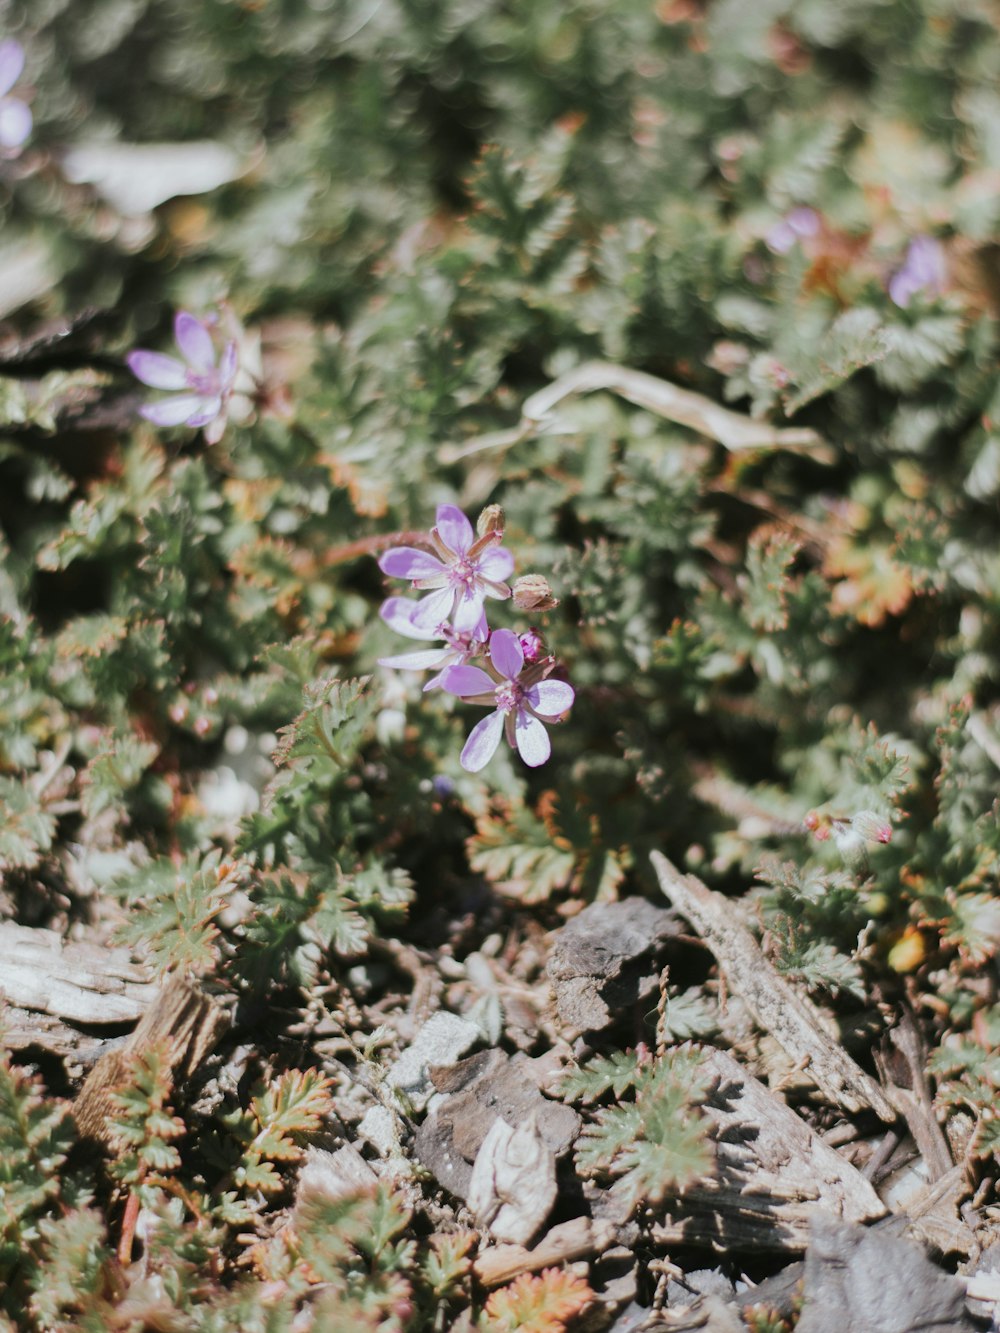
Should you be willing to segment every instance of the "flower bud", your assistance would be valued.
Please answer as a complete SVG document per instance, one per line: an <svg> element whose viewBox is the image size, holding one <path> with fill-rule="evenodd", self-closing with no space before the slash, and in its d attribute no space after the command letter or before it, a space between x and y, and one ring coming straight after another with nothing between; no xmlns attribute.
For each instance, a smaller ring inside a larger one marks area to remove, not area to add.
<svg viewBox="0 0 1000 1333"><path fill-rule="evenodd" d="M479 538L491 536L498 542L502 541L505 528L505 518L503 508L496 504L490 504L480 514L477 521L477 533Z"/></svg>
<svg viewBox="0 0 1000 1333"><path fill-rule="evenodd" d="M545 578L537 574L529 574L516 579L512 586L512 594L515 607L520 610L530 612L538 612L554 609L559 603Z"/></svg>
<svg viewBox="0 0 1000 1333"><path fill-rule="evenodd" d="M544 643L541 635L536 629L531 628L518 635L526 663L536 663L544 653Z"/></svg>

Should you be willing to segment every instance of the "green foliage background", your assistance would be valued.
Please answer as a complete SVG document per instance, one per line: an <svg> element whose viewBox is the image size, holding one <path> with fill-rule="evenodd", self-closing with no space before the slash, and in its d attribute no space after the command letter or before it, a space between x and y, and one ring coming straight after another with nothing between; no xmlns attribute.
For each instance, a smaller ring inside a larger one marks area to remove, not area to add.
<svg viewBox="0 0 1000 1333"><path fill-rule="evenodd" d="M999 942L997 783L999 397L1000 53L994 7L978 0L659 0L12 0L0 7L3 29L24 42L35 131L22 156L0 164L0 859L3 915L35 924L101 923L167 968L195 967L235 994L306 993L364 953L372 936L404 930L435 946L476 893L551 923L560 901L653 890L646 852L656 846L721 888L744 892L763 862L756 903L783 968L829 996L937 992L946 1002L925 1013L932 1046L969 1027ZM538 622L579 692L547 767L531 774L505 753L475 777L457 765L472 714L375 665L399 645L376 617L385 589L373 558L387 533L427 528L439 502L503 505L518 570L546 573L562 604ZM134 414L143 396L122 362L133 345L169 348L172 310L206 311L223 299L262 342L266 392L255 417L210 447L190 431L156 432ZM831 446L828 458L771 449L737 455L603 392L564 404L557 424L472 452L476 440L518 426L522 401L557 375L594 357L645 370L764 419L813 426ZM79 150L208 140L226 146L241 165L232 181L192 194L182 167L157 208L127 214L108 185L80 180ZM929 233L945 246L949 282L898 309L886 292L912 238ZM780 254L768 237L793 207L815 209L821 228ZM895 824L891 844L860 847L849 822L864 811ZM26 1236L42 1255L60 1224L41 1221ZM802 823L811 810L835 836L816 842Z"/></svg>

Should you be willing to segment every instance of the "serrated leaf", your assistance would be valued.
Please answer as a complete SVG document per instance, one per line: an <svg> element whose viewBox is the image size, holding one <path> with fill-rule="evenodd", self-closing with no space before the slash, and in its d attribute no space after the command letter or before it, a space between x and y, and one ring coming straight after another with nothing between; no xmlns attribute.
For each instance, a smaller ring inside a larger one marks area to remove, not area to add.
<svg viewBox="0 0 1000 1333"><path fill-rule="evenodd" d="M622 1052L618 1051L606 1057L601 1056L593 1058L584 1065L567 1073L560 1082L559 1091L566 1100L592 1102L611 1089L619 1099L623 1092L634 1085L641 1073L640 1057L637 1051Z"/></svg>
<svg viewBox="0 0 1000 1333"><path fill-rule="evenodd" d="M56 819L43 805L30 786L11 777L0 776L0 870L29 869L37 866L43 854L51 848L56 826Z"/></svg>
<svg viewBox="0 0 1000 1333"><path fill-rule="evenodd" d="M801 549L801 544L786 532L772 530L753 534L748 545L746 560L746 574L740 577L739 583L745 614L752 628L763 633L771 633L786 628L788 622L787 595L790 579L790 570Z"/></svg>
<svg viewBox="0 0 1000 1333"><path fill-rule="evenodd" d="M559 1333L593 1301L593 1292L584 1279L567 1269L548 1268L537 1274L521 1274L511 1283L492 1293L488 1298L481 1327L489 1333Z"/></svg>

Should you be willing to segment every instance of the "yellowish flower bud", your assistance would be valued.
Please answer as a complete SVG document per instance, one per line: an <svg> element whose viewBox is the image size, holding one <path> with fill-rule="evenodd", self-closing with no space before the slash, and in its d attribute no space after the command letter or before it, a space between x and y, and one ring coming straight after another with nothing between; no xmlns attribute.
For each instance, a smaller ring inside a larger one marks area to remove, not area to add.
<svg viewBox="0 0 1000 1333"><path fill-rule="evenodd" d="M505 518L503 508L496 504L490 504L480 514L477 521L477 534L480 539L490 535L494 536L496 541L501 541L503 537L505 528Z"/></svg>

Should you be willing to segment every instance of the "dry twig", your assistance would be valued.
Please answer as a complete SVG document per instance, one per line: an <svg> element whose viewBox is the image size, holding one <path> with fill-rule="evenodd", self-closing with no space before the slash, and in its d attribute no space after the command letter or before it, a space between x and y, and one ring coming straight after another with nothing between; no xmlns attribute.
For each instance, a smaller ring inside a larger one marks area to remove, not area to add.
<svg viewBox="0 0 1000 1333"><path fill-rule="evenodd" d="M782 449L807 452L820 462L829 463L835 458L832 450L814 430L807 428L778 428L723 407L709 398L643 372L608 362L592 361L580 365L525 400L519 427L486 435L464 446L447 446L440 451L441 462L449 463L488 449L509 447L536 434L541 427L551 426L553 409L571 395L607 390L663 418L689 428L720 443L729 450Z"/></svg>
<svg viewBox="0 0 1000 1333"><path fill-rule="evenodd" d="M868 1107L889 1124L897 1120L897 1111L876 1081L863 1071L826 1031L820 1012L810 1000L783 978L766 958L752 933L734 916L732 901L709 889L694 876L681 874L664 855L654 851L650 857L661 888L676 909L690 921L709 947L724 972L729 989L741 996L762 1028L768 1031L832 1102L852 1114Z"/></svg>

